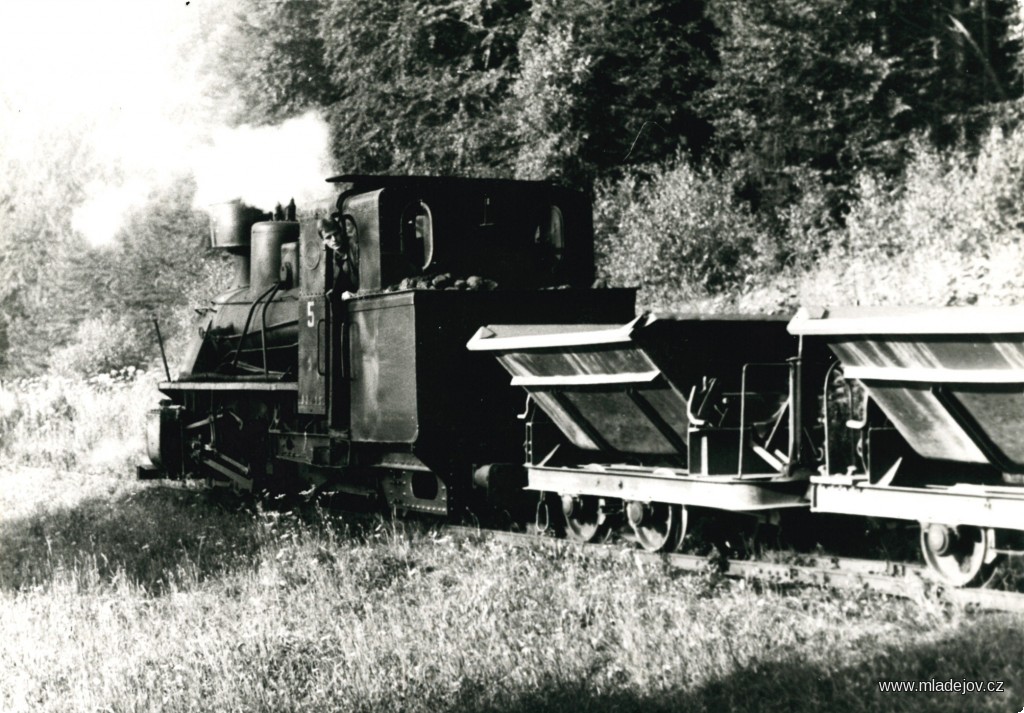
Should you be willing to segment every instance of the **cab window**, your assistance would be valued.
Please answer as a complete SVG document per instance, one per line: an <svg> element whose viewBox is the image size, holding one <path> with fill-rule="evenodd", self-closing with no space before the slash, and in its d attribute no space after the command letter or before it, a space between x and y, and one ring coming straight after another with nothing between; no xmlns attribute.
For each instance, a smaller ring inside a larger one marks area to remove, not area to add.
<svg viewBox="0 0 1024 713"><path fill-rule="evenodd" d="M554 262L559 263L564 256L565 247L564 226L564 218L560 208L554 204L535 233L535 241Z"/></svg>
<svg viewBox="0 0 1024 713"><path fill-rule="evenodd" d="M434 243L433 238L433 223L432 216L429 206L422 201L415 201L407 206L403 211L401 221L401 252L412 264L421 269L427 269L433 260Z"/></svg>

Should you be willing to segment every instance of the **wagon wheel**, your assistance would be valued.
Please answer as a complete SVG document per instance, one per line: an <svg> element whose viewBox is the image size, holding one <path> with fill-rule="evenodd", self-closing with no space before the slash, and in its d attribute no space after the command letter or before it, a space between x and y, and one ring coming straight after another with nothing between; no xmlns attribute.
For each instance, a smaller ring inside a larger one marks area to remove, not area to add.
<svg viewBox="0 0 1024 713"><path fill-rule="evenodd" d="M684 506L657 502L649 503L633 501L626 504L627 519L638 541L645 550L653 552L671 552L680 548L687 529L687 511Z"/></svg>
<svg viewBox="0 0 1024 713"><path fill-rule="evenodd" d="M954 587L983 586L992 578L1000 557L995 550L995 529L970 526L953 527L934 523L921 525L921 550L927 566L944 581Z"/></svg>
<svg viewBox="0 0 1024 713"><path fill-rule="evenodd" d="M563 494L561 498L562 510L565 520L567 537L575 541L587 543L600 541L606 538L609 532L609 528L606 515L603 510L603 500L595 496L576 496Z"/></svg>

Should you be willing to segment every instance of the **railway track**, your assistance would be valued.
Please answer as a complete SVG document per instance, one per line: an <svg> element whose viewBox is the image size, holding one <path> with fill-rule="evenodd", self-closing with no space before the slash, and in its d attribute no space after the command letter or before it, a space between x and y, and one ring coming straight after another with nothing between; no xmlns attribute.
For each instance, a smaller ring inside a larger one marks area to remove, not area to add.
<svg viewBox="0 0 1024 713"><path fill-rule="evenodd" d="M679 553L659 554L632 548L629 553L635 560L664 563L684 571L705 572L717 566L724 576L773 584L787 583L836 588L842 590L868 590L904 598L934 601L977 611L994 611L1024 613L1024 593L984 589L962 589L952 588L934 578L924 565L837 557L817 557L807 564L778 563L754 560L712 560L706 557ZM624 550L615 544L584 544L549 536L450 525L446 530L468 537L484 538L521 547L542 547L556 550L572 548L596 557L621 556Z"/></svg>

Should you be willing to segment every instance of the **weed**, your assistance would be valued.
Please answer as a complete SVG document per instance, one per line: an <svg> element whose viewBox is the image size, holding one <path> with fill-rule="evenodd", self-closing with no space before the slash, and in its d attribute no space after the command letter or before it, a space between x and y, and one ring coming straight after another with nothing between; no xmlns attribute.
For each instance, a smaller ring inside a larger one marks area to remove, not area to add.
<svg viewBox="0 0 1024 713"><path fill-rule="evenodd" d="M144 414L159 401L155 375L128 367L97 374L87 379L51 376L19 379L0 383L0 461L23 465L54 467L63 470L125 472L144 457Z"/></svg>
<svg viewBox="0 0 1024 713"><path fill-rule="evenodd" d="M1010 694L972 698L970 707L1001 710L1023 692L1019 687L1024 640L1018 617L980 615L871 594L842 595L827 589L755 586L720 580L713 569L698 576L679 576L658 565L640 566L629 551L599 559L570 547L555 553L440 532L426 524L330 513L314 508L278 512L193 489L126 482L110 475L93 476L87 493L62 505L37 504L0 523L0 708L7 710L313 711L318 710L498 711L611 710L815 710L840 704L854 712L898 705L948 711L965 702L936 694L905 701L881 697L874 680L886 678L986 678L1006 680ZM17 476L0 474L0 493ZM74 487L51 473L53 487Z"/></svg>

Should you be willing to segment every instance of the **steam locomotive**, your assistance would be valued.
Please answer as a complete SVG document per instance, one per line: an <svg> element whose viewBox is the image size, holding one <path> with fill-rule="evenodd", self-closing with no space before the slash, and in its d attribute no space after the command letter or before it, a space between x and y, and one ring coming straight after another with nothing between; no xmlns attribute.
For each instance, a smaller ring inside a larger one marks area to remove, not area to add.
<svg viewBox="0 0 1024 713"><path fill-rule="evenodd" d="M328 179L342 186L334 211L297 220L292 205L273 219L236 201L215 209L211 245L234 256L235 284L206 308L179 375L159 385L166 398L150 415L146 437L151 462L139 475L196 476L247 490L315 485L399 509L449 516L465 511L531 508L540 524L556 526L573 539L593 542L621 523L646 550L669 551L681 545L691 511L728 512L772 522L785 513L832 513L919 522L923 559L946 581L959 587L984 582L1024 529L1024 309L856 310L802 309L794 318L636 313L634 289L594 289L594 232L585 196L545 182L349 175Z"/></svg>

